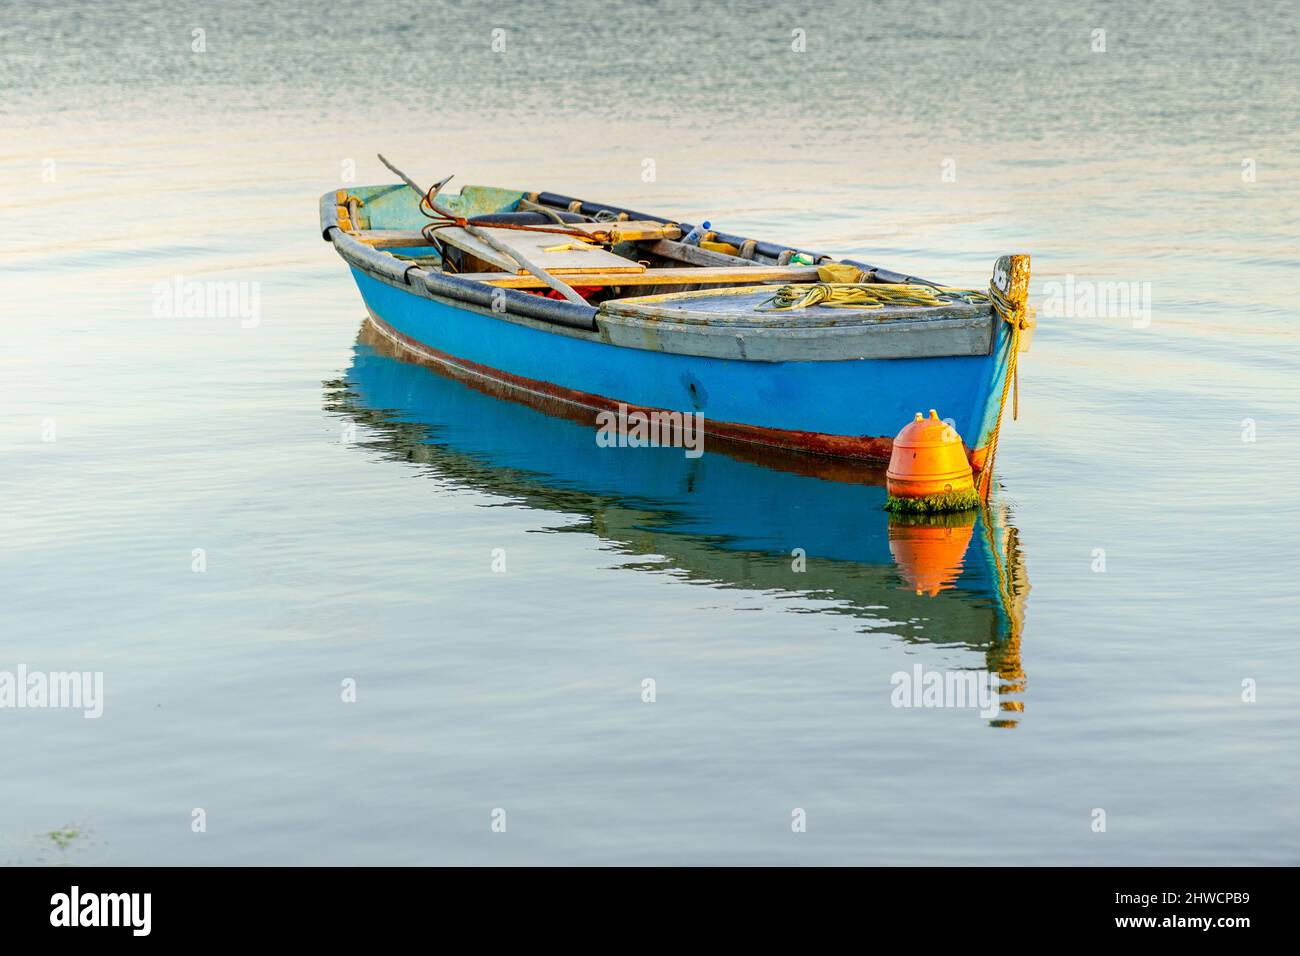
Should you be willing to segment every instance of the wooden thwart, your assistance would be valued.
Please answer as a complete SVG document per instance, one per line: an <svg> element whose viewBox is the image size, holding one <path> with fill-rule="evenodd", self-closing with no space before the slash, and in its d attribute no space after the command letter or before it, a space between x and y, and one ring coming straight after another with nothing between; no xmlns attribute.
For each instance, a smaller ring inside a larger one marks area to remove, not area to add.
<svg viewBox="0 0 1300 956"><path fill-rule="evenodd" d="M607 232L614 243L629 241L675 240L681 237L681 230L674 225L652 221L615 221L617 222L565 223L563 227L576 229L590 234L598 232Z"/></svg>
<svg viewBox="0 0 1300 956"><path fill-rule="evenodd" d="M421 232L414 230L363 230L353 232L354 237L359 241L377 249L385 249L405 247L422 247L432 245Z"/></svg>
<svg viewBox="0 0 1300 956"><path fill-rule="evenodd" d="M475 231L489 236L506 249L519 252L552 274L569 275L592 273L634 273L644 271L645 266L609 252L595 245L584 247L582 239L557 233L503 229L480 226ZM528 273L514 261L478 237L458 227L438 229L436 234L440 241L460 249L500 269Z"/></svg>
<svg viewBox="0 0 1300 956"><path fill-rule="evenodd" d="M737 283L757 284L769 281L796 282L817 282L819 277L816 266L751 266L743 267L645 269L640 272L608 272L574 275L563 273L580 286L685 285L689 284L718 285ZM494 273L462 273L458 278L484 282L504 288L540 288L545 284L530 275L496 272Z"/></svg>
<svg viewBox="0 0 1300 956"><path fill-rule="evenodd" d="M681 233L676 226L650 221L630 221L609 223L564 223L562 228L588 233L609 232L613 242L669 240L678 238ZM428 241L419 230L362 230L353 232L356 239L377 249L383 249L429 245ZM549 245L565 241L565 236L553 233L538 233L550 237ZM498 233L504 231L528 235L520 230L497 230ZM434 236L441 235L441 229ZM569 241L581 241L574 238Z"/></svg>
<svg viewBox="0 0 1300 956"><path fill-rule="evenodd" d="M647 247L649 251L663 257L697 266L714 267L722 266L755 267L757 264L750 260L702 248L698 246L664 239L652 243Z"/></svg>

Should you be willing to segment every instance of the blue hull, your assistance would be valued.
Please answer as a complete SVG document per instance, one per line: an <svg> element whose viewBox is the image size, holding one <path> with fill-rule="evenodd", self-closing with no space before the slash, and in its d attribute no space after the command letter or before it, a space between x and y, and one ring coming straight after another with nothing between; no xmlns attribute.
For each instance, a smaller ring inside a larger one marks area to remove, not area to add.
<svg viewBox="0 0 1300 956"><path fill-rule="evenodd" d="M511 385L550 394L598 409L620 402L635 407L704 414L706 432L768 444L868 458L888 456L888 441L918 412L934 408L952 420L978 467L996 423L1012 337L1004 323L998 323L996 346L990 355L923 358L769 362L711 358L618 346L520 324L422 296L377 279L353 266L352 273L370 312L409 346L415 345L432 358Z"/></svg>

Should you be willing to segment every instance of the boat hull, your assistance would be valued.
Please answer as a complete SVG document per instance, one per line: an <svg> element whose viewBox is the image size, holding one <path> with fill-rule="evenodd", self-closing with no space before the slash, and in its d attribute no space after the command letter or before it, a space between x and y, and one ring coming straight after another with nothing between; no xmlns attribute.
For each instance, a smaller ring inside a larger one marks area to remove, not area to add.
<svg viewBox="0 0 1300 956"><path fill-rule="evenodd" d="M769 362L714 358L611 345L592 336L565 334L512 321L458 302L423 296L352 266L353 275L376 328L403 348L459 373L493 380L506 386L597 410L660 411L702 414L705 435L841 458L879 460L889 458L893 436L918 411L936 408L964 438L973 464L980 468L999 412L998 404L1011 337L998 329L990 355L915 358Z"/></svg>

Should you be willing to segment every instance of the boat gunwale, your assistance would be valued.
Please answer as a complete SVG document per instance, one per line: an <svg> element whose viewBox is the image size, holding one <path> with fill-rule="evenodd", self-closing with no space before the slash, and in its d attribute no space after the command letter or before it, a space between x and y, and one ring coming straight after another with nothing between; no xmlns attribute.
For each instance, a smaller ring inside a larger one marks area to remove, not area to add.
<svg viewBox="0 0 1300 956"><path fill-rule="evenodd" d="M405 263L392 255L370 247L343 229L338 220L337 190L323 194L320 203L322 235L348 264L387 284L453 308L458 308L542 331L595 339L610 345L665 353L747 361L827 361L971 356L990 355L996 346L992 310L971 309L968 315L898 317L886 319L867 316L859 323L825 324L762 324L675 322L660 316L634 315L534 295ZM887 332L921 333L930 339L930 347L912 351L880 337ZM639 219L668 222L665 218L595 204L595 209L624 212ZM959 336L955 344L941 345L934 340L935 332ZM878 348L853 348L855 340L861 345L872 341ZM530 194L558 200L553 194ZM978 334L986 326L987 338Z"/></svg>
<svg viewBox="0 0 1300 956"><path fill-rule="evenodd" d="M435 273L416 265L406 264L392 255L374 249L361 242L342 229L338 221L336 191L331 191L321 196L320 207L322 238L331 243L344 260L376 277L413 289L422 288L411 281L412 274L418 275L424 287L432 293L443 290L443 297L457 301L491 307L498 302L505 307L505 313L494 311L497 316L513 314L555 325L595 332L597 307L543 298L512 290L496 288L486 283L461 279L450 273Z"/></svg>

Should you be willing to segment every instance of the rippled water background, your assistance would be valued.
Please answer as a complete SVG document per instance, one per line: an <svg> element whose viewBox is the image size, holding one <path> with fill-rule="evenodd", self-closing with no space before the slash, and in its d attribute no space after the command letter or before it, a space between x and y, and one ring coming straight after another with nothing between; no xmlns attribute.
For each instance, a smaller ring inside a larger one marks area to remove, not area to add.
<svg viewBox="0 0 1300 956"><path fill-rule="evenodd" d="M1299 692L1297 201L1300 196L1300 30L1291 5L1262 3L1229 17L1215 4L846 4L807 11L774 4L514 4L361 3L342 8L230 2L9 5L0 20L0 171L6 185L0 245L0 669L103 670L106 713L0 710L0 863L271 863L275 862L1296 863ZM318 236L316 198L355 169L357 182L387 182L376 149L421 178L544 189L680 216L963 284L983 285L997 254L1032 251L1037 296L1051 280L1150 282L1150 326L1121 317L1045 317L1021 373L1021 418L1003 431L1000 492L1031 584L1020 642L1024 712L1006 729L965 712L891 708L889 676L900 669L985 667L986 650L962 622L991 614L988 593L944 591L918 617L887 555L840 564L823 589L773 579L789 550L838 528L883 541L884 515L834 504L835 485L746 507L760 474L704 499L659 455L607 457L579 476L558 477L523 451L556 423L496 408L355 344L363 307L344 266ZM154 285L174 278L259 283L261 319L154 317ZM367 367L391 388L387 416L353 385ZM438 417L461 399L482 410L470 422ZM791 808L807 810L808 832L791 833ZM357 703L339 702L343 678L357 679ZM508 810L507 833L489 831L494 807ZM207 810L207 833L190 832L194 807ZM658 702L641 703L644 677L656 678ZM494 547L509 554L506 574L489 569ZM1092 808L1106 809L1107 833L1092 833Z"/></svg>

